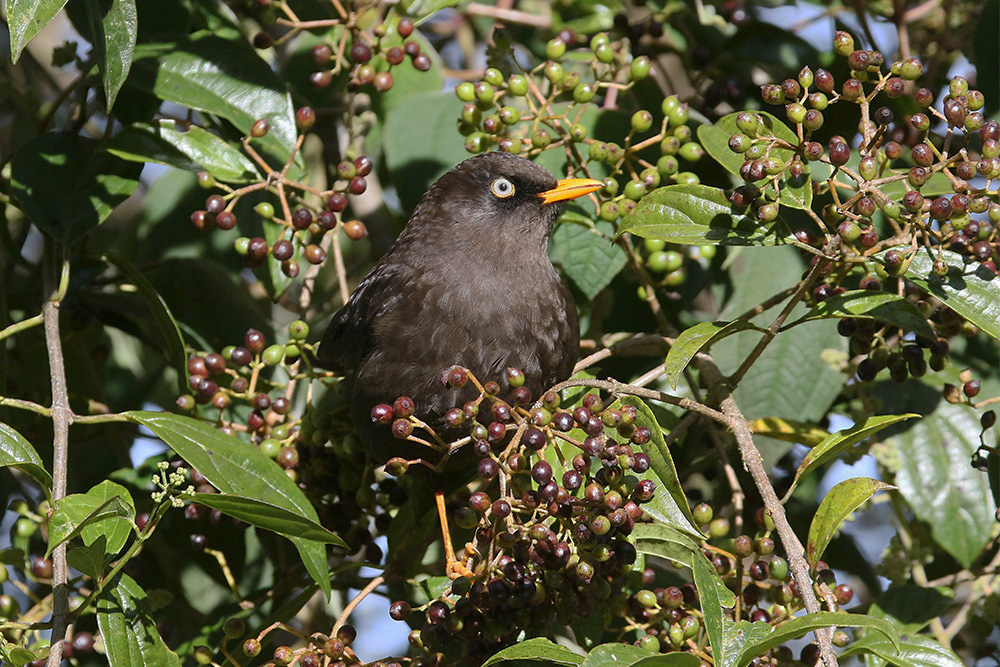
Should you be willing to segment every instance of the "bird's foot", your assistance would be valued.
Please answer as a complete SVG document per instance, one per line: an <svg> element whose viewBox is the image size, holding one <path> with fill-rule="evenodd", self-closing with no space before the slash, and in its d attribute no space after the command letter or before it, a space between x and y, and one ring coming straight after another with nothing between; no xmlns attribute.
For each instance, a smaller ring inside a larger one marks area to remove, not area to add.
<svg viewBox="0 0 1000 667"><path fill-rule="evenodd" d="M449 558L446 565L446 573L449 579L454 580L463 577L473 577L473 572L466 565L465 563L456 559Z"/></svg>

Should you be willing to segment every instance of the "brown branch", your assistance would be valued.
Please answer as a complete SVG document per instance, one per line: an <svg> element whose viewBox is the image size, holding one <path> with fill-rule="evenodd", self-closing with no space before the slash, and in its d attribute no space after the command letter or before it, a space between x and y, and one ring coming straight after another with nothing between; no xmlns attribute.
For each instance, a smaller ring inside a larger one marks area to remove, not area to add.
<svg viewBox="0 0 1000 667"><path fill-rule="evenodd" d="M733 432L746 468L750 474L762 498L766 510L774 522L779 536L787 554L790 569L798 586L808 613L820 612L820 605L813 588L813 583L805 557L803 545L789 523L783 507L767 475L760 452L754 444L752 431L731 394L731 390L719 370L707 355L697 355L696 362L708 385L723 395L719 403L729 429ZM828 627L814 631L819 644L821 658L826 667L837 667L838 663L831 640L832 634Z"/></svg>
<svg viewBox="0 0 1000 667"><path fill-rule="evenodd" d="M42 307L45 338L48 357L52 397L51 417L53 422L53 505L66 495L68 463L68 431L74 417L69 405L66 377L60 336L59 309L68 281L68 263L62 256L64 251L53 239L46 237L44 294L46 300ZM67 616L69 612L69 571L66 555L66 545L64 542L53 551L53 601L51 646L47 667L60 667L62 660L63 647L67 631Z"/></svg>

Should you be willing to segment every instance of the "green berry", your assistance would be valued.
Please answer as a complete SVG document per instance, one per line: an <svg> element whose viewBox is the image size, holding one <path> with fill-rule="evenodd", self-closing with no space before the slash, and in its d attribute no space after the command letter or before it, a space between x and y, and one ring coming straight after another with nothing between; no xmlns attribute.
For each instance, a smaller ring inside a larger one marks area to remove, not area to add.
<svg viewBox="0 0 1000 667"><path fill-rule="evenodd" d="M244 256L248 255L249 249L250 239L247 237L239 237L234 240L234 247L237 253Z"/></svg>
<svg viewBox="0 0 1000 667"><path fill-rule="evenodd" d="M500 86L503 82L503 75L497 68L489 68L485 71L483 80L492 86Z"/></svg>
<svg viewBox="0 0 1000 667"><path fill-rule="evenodd" d="M637 592L635 596L640 606L647 608L652 608L657 606L656 596L652 591L643 589Z"/></svg>
<svg viewBox="0 0 1000 667"><path fill-rule="evenodd" d="M284 347L278 344L274 344L267 347L262 354L262 361L268 366L274 366L280 363L284 355Z"/></svg>
<svg viewBox="0 0 1000 667"><path fill-rule="evenodd" d="M206 189L214 187L216 183L215 179L213 175L205 171L200 171L197 175L197 182L200 187Z"/></svg>
<svg viewBox="0 0 1000 667"><path fill-rule="evenodd" d="M643 246L647 252L653 253L665 249L666 245L666 241L661 239L648 238L643 240Z"/></svg>
<svg viewBox="0 0 1000 667"><path fill-rule="evenodd" d="M571 126L569 132L570 135L574 141L581 141L587 137L587 131L586 127L578 123Z"/></svg>
<svg viewBox="0 0 1000 667"><path fill-rule="evenodd" d="M522 75L512 75L508 80L508 90L511 94L520 97L524 97L527 93L529 88L527 78Z"/></svg>
<svg viewBox="0 0 1000 667"><path fill-rule="evenodd" d="M680 157L689 162L697 162L702 158L704 151L701 145L696 142L689 142L681 145L679 152Z"/></svg>
<svg viewBox="0 0 1000 667"><path fill-rule="evenodd" d="M679 166L677 159L671 155L664 155L657 161L656 168L657 170L663 178L667 178L677 173Z"/></svg>
<svg viewBox="0 0 1000 667"><path fill-rule="evenodd" d="M910 58L902 62L900 67L899 76L905 80L916 80L923 72L923 66L919 59L915 58Z"/></svg>
<svg viewBox="0 0 1000 667"><path fill-rule="evenodd" d="M544 149L551 143L551 135L546 129L540 129L531 136L532 147Z"/></svg>
<svg viewBox="0 0 1000 667"><path fill-rule="evenodd" d="M649 75L651 68L651 64L650 59L646 56L640 56L632 61L630 65L630 76L633 81L639 81L644 79Z"/></svg>
<svg viewBox="0 0 1000 667"><path fill-rule="evenodd" d="M644 183L640 181L633 180L626 183L624 190L624 196L630 200L637 201L646 195L646 187Z"/></svg>
<svg viewBox="0 0 1000 667"><path fill-rule="evenodd" d="M601 219L608 222L615 222L619 217L619 209L617 204L611 201L602 203L599 213Z"/></svg>
<svg viewBox="0 0 1000 667"><path fill-rule="evenodd" d="M600 44L594 51L597 60L605 64L609 64L613 62L615 54L613 47L609 44Z"/></svg>
<svg viewBox="0 0 1000 667"><path fill-rule="evenodd" d="M855 43L853 37L848 33L844 31L837 31L835 35L833 44L835 52L839 55L845 57L850 55L855 49Z"/></svg>
<svg viewBox="0 0 1000 667"><path fill-rule="evenodd" d="M687 171L676 173L675 180L678 184L696 185L700 183L700 178L695 173Z"/></svg>
<svg viewBox="0 0 1000 667"><path fill-rule="evenodd" d="M520 112L515 108L511 106L503 106L499 112L499 117L502 123L506 125L516 125L520 120Z"/></svg>
<svg viewBox="0 0 1000 667"><path fill-rule="evenodd" d="M591 84L578 84L573 90L573 95L574 101L581 104L589 102L594 98L597 88L596 84L589 83Z"/></svg>
<svg viewBox="0 0 1000 667"><path fill-rule="evenodd" d="M307 323L301 320L294 320L289 326L289 333L292 339L297 340L303 340L309 335L309 327Z"/></svg>
<svg viewBox="0 0 1000 667"><path fill-rule="evenodd" d="M562 39L556 38L549 41L546 45L546 58L550 60L558 60L566 53L566 44Z"/></svg>
<svg viewBox="0 0 1000 667"><path fill-rule="evenodd" d="M634 113L631 118L631 126L634 131L639 132L645 132L651 128L653 120L652 114L646 110L639 110Z"/></svg>
<svg viewBox="0 0 1000 667"><path fill-rule="evenodd" d="M464 102L473 102L476 98L475 85L470 82L462 82L456 86L455 91L459 99Z"/></svg>
<svg viewBox="0 0 1000 667"><path fill-rule="evenodd" d="M254 208L255 212L263 218L268 219L272 219L275 214L275 210L272 204L268 202L259 202Z"/></svg>
<svg viewBox="0 0 1000 667"><path fill-rule="evenodd" d="M805 118L806 110L804 106L798 103L787 104L785 108L786 116L790 122L797 124L802 123Z"/></svg>
<svg viewBox="0 0 1000 667"><path fill-rule="evenodd" d="M557 62L549 61L544 68L544 74L547 79L554 84L560 83L564 75L563 67Z"/></svg>
<svg viewBox="0 0 1000 667"><path fill-rule="evenodd" d="M779 205L775 202L771 202L762 206L758 209L757 216L758 219L763 222L771 222L777 218L779 210Z"/></svg>
<svg viewBox="0 0 1000 667"><path fill-rule="evenodd" d="M668 115L670 125L675 126L681 126L686 124L689 118L690 112L689 107L685 102L684 104L680 104L673 108Z"/></svg>

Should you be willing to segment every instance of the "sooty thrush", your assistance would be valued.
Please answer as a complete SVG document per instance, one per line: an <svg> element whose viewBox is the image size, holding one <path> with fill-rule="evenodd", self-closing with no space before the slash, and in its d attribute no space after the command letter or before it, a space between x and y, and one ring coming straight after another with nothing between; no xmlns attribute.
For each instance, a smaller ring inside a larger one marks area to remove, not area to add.
<svg viewBox="0 0 1000 667"><path fill-rule="evenodd" d="M440 433L446 433L443 414L473 397L471 384L459 391L442 382L442 374L456 364L472 371L481 381L502 381L506 367L520 368L533 396L569 377L577 357L579 336L576 310L572 297L547 257L547 243L558 214L558 202L594 192L602 183L589 179L556 180L546 169L522 157L495 152L469 158L442 176L422 198L396 242L359 284L346 305L333 317L319 349L321 363L346 375L352 421L372 455L382 461L392 456L428 458L428 448L394 438L387 426L371 422L371 407L406 395L414 400L417 415Z"/></svg>
<svg viewBox="0 0 1000 667"><path fill-rule="evenodd" d="M346 305L333 317L319 349L319 362L346 375L352 422L372 456L383 462L392 455L438 463L428 446L393 437L388 426L371 420L372 407L406 395L415 402L415 414L448 440L443 413L475 397L471 383L457 390L442 380L454 365L465 367L482 381L502 381L509 366L522 370L526 385L535 397L550 386L569 377L577 357L579 336L577 312L572 297L547 257L547 243L558 214L558 202L594 192L602 183L589 179L556 180L548 171L529 160L504 153L489 153L467 159L441 177L422 198L396 242L359 284ZM467 568L456 560L445 515L443 480L437 479L435 495L450 576L467 575Z"/></svg>

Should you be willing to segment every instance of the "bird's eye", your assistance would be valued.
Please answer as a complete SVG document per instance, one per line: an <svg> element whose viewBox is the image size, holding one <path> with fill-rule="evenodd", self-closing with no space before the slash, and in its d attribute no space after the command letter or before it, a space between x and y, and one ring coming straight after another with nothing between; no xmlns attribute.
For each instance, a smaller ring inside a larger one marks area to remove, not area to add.
<svg viewBox="0 0 1000 667"><path fill-rule="evenodd" d="M501 177L493 181L491 185L491 190L494 195L500 198L507 198L513 195L515 190L514 186L508 179Z"/></svg>

